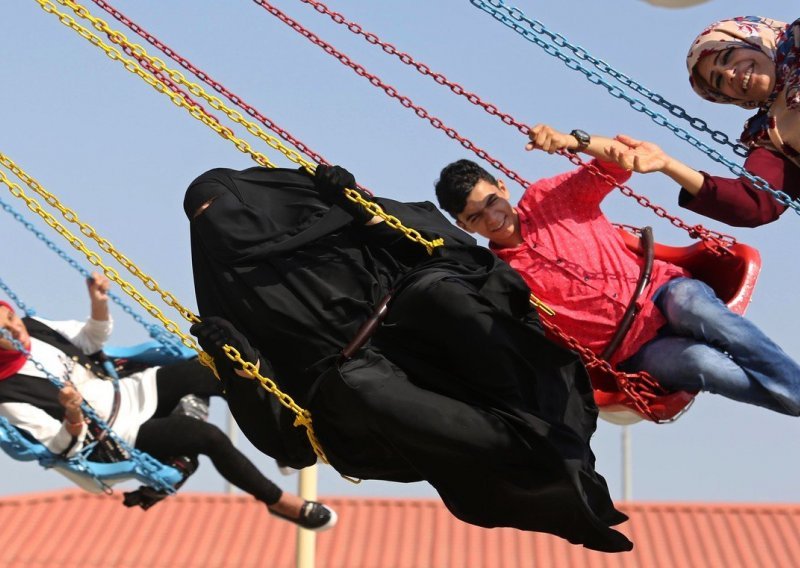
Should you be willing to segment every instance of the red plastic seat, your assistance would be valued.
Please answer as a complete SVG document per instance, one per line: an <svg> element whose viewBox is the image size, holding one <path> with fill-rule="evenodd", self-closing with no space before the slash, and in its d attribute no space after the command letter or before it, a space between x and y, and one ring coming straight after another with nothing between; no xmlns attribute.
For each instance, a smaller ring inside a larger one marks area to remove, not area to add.
<svg viewBox="0 0 800 568"><path fill-rule="evenodd" d="M691 245L682 248L655 243L655 258L683 267L694 277L707 283L728 306L733 312L743 315L750 301L761 267L760 253L752 247L738 243L728 248L731 254L717 255L701 240ZM651 418L642 414L626 393L620 391L614 378L594 368L590 373L595 391L595 400L604 419L619 424L625 424ZM676 392L646 399L647 408L659 422L672 420L678 417L693 400L696 393ZM619 229L625 243L634 252L640 253L638 237L625 230Z"/></svg>

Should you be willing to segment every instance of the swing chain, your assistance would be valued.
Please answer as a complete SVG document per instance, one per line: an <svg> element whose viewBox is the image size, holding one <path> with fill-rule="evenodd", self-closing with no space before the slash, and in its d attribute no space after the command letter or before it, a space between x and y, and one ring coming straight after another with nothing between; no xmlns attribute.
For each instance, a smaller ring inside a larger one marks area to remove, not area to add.
<svg viewBox="0 0 800 568"><path fill-rule="evenodd" d="M691 116L681 107L668 101L662 96L653 92L625 74L616 70L607 63L592 56L583 47L573 45L562 35L547 29L543 23L525 16L519 9L508 7L500 0L485 0L496 9L503 9L509 13L511 17L521 22L526 22L531 30L537 34L549 37L555 46L568 49L579 59L590 63L601 72L609 75L623 85L638 93L643 95L657 105L665 109L676 118L686 121L693 129L709 134L714 141L720 144L730 146L734 153L745 158L750 150L739 142L732 142L729 136L723 132L711 129L706 121L700 118ZM483 10L483 0L470 0L472 4ZM522 35L528 36L517 30ZM535 41L541 47L545 47Z"/></svg>
<svg viewBox="0 0 800 568"><path fill-rule="evenodd" d="M106 422L100 418L98 414L86 400L82 399L80 407L85 417L103 431L126 455L126 459L132 461L139 472L146 476L154 488L172 493L175 491L174 487L162 479L158 473L162 465L150 456L130 446L112 430ZM40 372L44 375L49 382L59 389L65 386L64 382L47 370L39 361L32 357L30 351L27 349L4 328L0 327L0 336L11 342L15 349L23 354L34 366ZM106 484L100 482L101 487ZM90 473L93 477L97 477Z"/></svg>
<svg viewBox="0 0 800 568"><path fill-rule="evenodd" d="M353 61L346 55L338 51L332 46L270 4L265 0L252 0L300 34L348 67L361 77L368 80L372 85L384 91L389 97L397 100L403 107L413 110L418 117L427 121L435 128L442 131L449 137L457 141L466 149L474 153L480 158L489 162L492 166L505 174L508 178L525 186L529 185L529 182L507 167L498 159L493 157L485 150L477 146L470 140L464 137L455 129L446 125L442 120L432 115L424 108L414 103L412 99L399 93L395 88L385 83L378 77L369 73L364 67Z"/></svg>
<svg viewBox="0 0 800 568"><path fill-rule="evenodd" d="M535 36L518 22L527 21L532 27L533 25L518 8L510 8L501 0L468 0L475 6L489 14L504 25L512 29L529 41L539 46L548 54L560 60L570 69L584 74L589 82L604 87L612 97L626 101L635 111L643 113L658 125L667 128L680 139L687 142L704 153L713 160L724 165L738 177L746 178L755 189L768 192L779 203L794 210L800 216L800 201L793 200L787 193L772 188L766 180L759 176L753 174L741 166L727 159L717 150L710 147L682 128L673 124L661 114L650 109L640 100L626 94L621 88L609 83L596 73L586 68L566 55L556 47ZM501 9L509 13L510 17L499 12Z"/></svg>
<svg viewBox="0 0 800 568"><path fill-rule="evenodd" d="M322 447L314 431L311 414L308 410L304 409L297 404L289 394L282 392L274 381L261 375L257 366L250 362L245 361L237 349L229 345L224 345L223 349L228 359L239 365L248 378L258 380L263 389L277 398L280 404L295 414L294 427L305 427L308 439L315 453L323 463L329 463Z"/></svg>
<svg viewBox="0 0 800 568"><path fill-rule="evenodd" d="M649 407L646 400L665 395L669 393L646 372L628 373L620 372L613 369L609 362L601 359L590 349L582 345L574 338L568 335L555 324L544 318L539 318L543 325L548 331L559 339L562 345L578 353L588 369L597 369L614 378L618 388L622 392L629 398L638 413L651 421L658 423L663 422Z"/></svg>
<svg viewBox="0 0 800 568"><path fill-rule="evenodd" d="M715 256L731 255L730 247L736 244L736 239L732 236L709 229L699 225L690 226L678 217L670 214L664 207L654 204L645 196L637 194L628 186L615 180L614 177L602 171L594 164L585 162L573 153L559 149L558 153L570 160L575 165L586 168L593 174L599 177L605 182L619 189L624 196L633 198L641 205L652 210L657 216L668 220L674 226L687 232L691 238L701 238Z"/></svg>

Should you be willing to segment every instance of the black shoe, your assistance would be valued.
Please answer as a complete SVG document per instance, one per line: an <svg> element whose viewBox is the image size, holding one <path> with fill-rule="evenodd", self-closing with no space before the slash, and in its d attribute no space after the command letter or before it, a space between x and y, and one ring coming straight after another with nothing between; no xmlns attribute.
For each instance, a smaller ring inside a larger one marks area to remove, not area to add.
<svg viewBox="0 0 800 568"><path fill-rule="evenodd" d="M312 501L306 501L302 507L298 518L293 518L269 509L270 514L291 522L305 529L317 532L328 530L336 525L338 518L335 512L331 509L320 503Z"/></svg>

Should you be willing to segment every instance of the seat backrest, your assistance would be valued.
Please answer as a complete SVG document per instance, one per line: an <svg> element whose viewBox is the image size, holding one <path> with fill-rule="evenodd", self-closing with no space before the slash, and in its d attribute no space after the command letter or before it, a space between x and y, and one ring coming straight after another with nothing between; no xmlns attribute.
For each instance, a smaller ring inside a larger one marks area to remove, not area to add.
<svg viewBox="0 0 800 568"><path fill-rule="evenodd" d="M730 254L719 255L701 241L684 247L677 247L656 243L654 249L656 259L674 264L687 270L691 276L708 284L733 312L743 315L749 305L761 267L761 255L752 247L739 242L727 248ZM625 393L614 389L608 377L590 372L595 389L595 400L604 419L617 424L629 424L646 418L641 415ZM648 399L648 408L659 421L670 421L677 417L692 401L696 393L680 392ZM627 247L638 255L641 251L638 237L620 227L620 233Z"/></svg>

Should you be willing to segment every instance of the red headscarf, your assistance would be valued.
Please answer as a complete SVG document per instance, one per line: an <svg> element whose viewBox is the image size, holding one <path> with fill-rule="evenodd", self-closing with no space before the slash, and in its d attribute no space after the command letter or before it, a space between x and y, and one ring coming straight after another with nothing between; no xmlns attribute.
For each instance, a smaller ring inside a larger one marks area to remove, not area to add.
<svg viewBox="0 0 800 568"><path fill-rule="evenodd" d="M23 366L27 359L26 355L15 349L0 349L0 380L4 380L16 374ZM0 300L0 306L8 308L14 314L14 308L6 302Z"/></svg>

